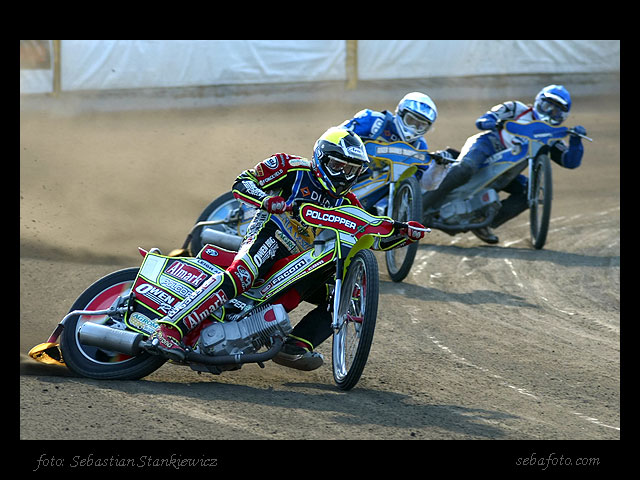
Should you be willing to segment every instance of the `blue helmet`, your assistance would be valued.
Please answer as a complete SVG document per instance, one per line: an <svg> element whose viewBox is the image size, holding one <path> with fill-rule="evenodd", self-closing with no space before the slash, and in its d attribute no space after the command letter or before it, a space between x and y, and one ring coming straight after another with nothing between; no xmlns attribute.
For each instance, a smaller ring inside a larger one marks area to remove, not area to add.
<svg viewBox="0 0 640 480"><path fill-rule="evenodd" d="M404 141L410 143L426 133L436 120L437 116L437 111L436 106L432 99L427 95L419 92L411 92L404 96L400 101L396 109L395 124L399 134Z"/></svg>
<svg viewBox="0 0 640 480"><path fill-rule="evenodd" d="M561 85L549 85L541 90L535 98L534 105L534 110L540 119L553 125L560 125L568 117L571 106L571 98L567 89Z"/></svg>

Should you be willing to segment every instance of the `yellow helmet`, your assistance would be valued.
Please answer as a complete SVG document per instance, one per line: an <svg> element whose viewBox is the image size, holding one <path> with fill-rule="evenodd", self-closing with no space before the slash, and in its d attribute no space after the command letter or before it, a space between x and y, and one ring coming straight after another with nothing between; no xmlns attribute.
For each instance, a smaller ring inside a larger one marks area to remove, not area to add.
<svg viewBox="0 0 640 480"><path fill-rule="evenodd" d="M313 156L312 169L316 177L325 189L337 195L345 195L357 180L358 176L365 170L369 162L364 144L358 135L342 127L331 127L315 142Z"/></svg>

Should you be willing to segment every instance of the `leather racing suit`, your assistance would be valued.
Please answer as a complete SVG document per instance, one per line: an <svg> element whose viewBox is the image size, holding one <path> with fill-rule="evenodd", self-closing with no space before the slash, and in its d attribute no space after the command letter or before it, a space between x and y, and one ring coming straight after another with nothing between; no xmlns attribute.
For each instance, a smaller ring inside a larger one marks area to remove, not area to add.
<svg viewBox="0 0 640 480"><path fill-rule="evenodd" d="M341 126L355 133L364 140L373 140L389 142L403 141L398 132L394 121L395 115L386 110L380 112L369 109L363 109L357 113L352 119L344 121ZM419 181L423 191L428 191L437 188L449 170L451 164L439 164L433 161L426 171L419 170L416 177ZM411 144L414 148L422 150L427 150L428 146L424 137L420 136ZM360 177L359 181L364 180L367 174L371 174L371 170L386 168L384 165L377 164L375 158L372 162L372 167L364 174Z"/></svg>
<svg viewBox="0 0 640 480"><path fill-rule="evenodd" d="M263 277L280 259L311 248L316 233L314 228L306 225L292 212L272 214L260 208L264 199L276 195L284 198L288 204L307 202L326 207L345 205L361 206L354 194L350 192L342 196L334 196L322 187L315 177L308 159L280 152L257 164L254 168L244 171L237 177L232 190L235 197L240 201L259 208L251 222L237 254L232 263L223 274L213 276L158 322L171 325L180 331L181 336L194 328L209 315L229 300L250 289L256 280ZM296 325L291 335L312 349L331 335L330 316L327 311L327 303L330 286L317 283L317 279L310 278L299 283L282 305L290 312L303 300L320 305ZM411 241L399 232L388 237L377 238L372 248L382 250L403 246Z"/></svg>
<svg viewBox="0 0 640 480"><path fill-rule="evenodd" d="M518 101L509 101L493 107L487 112L476 120L475 125L479 130L488 130L470 137L466 142L459 156L461 160L461 167L467 168L470 176L476 173L483 161L490 156L501 150L514 147L514 142L518 141L516 136L502 129L502 122L509 120L513 120L523 123L527 123L540 120L533 107ZM490 226L496 228L528 208L527 197L528 178L521 174L510 183L503 190L511 195L502 202L502 206ZM584 149L580 138L576 136L570 136L568 147L563 140L557 140L551 145L549 153L550 159L562 167L572 169L579 167L581 163Z"/></svg>

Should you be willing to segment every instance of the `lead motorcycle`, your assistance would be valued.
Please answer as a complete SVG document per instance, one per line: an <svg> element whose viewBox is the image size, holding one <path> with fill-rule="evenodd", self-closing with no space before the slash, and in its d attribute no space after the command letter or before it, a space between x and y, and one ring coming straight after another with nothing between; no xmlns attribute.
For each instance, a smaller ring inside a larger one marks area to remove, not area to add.
<svg viewBox="0 0 640 480"><path fill-rule="evenodd" d="M507 121L502 128L517 136L521 141L512 149L505 149L496 153L485 160L476 174L467 183L452 190L439 202L428 207L423 213L422 223L427 226L441 230L452 235L484 227L490 226L501 206L498 193L526 169L528 174L528 199L531 243L535 249L541 249L545 245L551 214L552 196L552 172L549 152L550 142L573 134L592 142L592 139L563 126L555 126L539 121L522 124L515 121Z"/></svg>
<svg viewBox="0 0 640 480"><path fill-rule="evenodd" d="M377 260L369 248L375 237L390 237L395 227L407 227L388 217L373 215L355 206L325 208L304 202L299 208L299 216L304 223L320 229L312 249L287 257L276 263L271 271L251 289L226 303L182 339L188 348L185 361L179 363L199 372L220 373L241 368L246 363L264 364L278 353L292 328L289 317L282 304L294 285L304 278L314 288L327 282L335 281L331 305L333 334L332 366L335 383L341 390L349 390L356 385L364 369L373 339L377 314L379 283ZM150 354L145 349L147 337L159 326L156 322L212 275L222 272L232 263L235 252L207 243L195 257L178 257L161 254L157 249L139 250L144 258L141 267L116 271L96 281L81 294L47 340L31 349L29 355L40 362L65 365L78 375L96 379L136 380L149 375L167 361L164 357Z"/></svg>
<svg viewBox="0 0 640 480"><path fill-rule="evenodd" d="M409 144L401 141L389 143L374 141L364 141L365 147L374 168L370 168L368 172L360 177L352 190L366 210L372 214L389 216L401 222L416 221L420 222L422 217L422 208L420 178L433 172L430 168L434 158L437 162L448 157L415 148ZM182 248L183 252L198 252L206 243L215 243L230 249L237 249L255 212L254 208L237 201L231 192L227 192L214 200L202 211ZM400 282L407 276L413 263L418 247L417 242L405 247L385 252L385 261L390 278L395 282Z"/></svg>

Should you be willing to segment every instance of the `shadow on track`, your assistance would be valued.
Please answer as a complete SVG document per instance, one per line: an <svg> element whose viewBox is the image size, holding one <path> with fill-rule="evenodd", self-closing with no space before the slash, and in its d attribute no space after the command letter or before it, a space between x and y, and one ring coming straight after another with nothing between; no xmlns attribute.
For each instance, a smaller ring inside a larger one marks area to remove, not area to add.
<svg viewBox="0 0 640 480"><path fill-rule="evenodd" d="M547 249L537 250L530 248L491 246L465 247L455 245L445 245L427 244L421 243L418 250L427 252L432 251L439 253L468 257L479 256L486 258L502 259L506 258L510 259L515 258L527 261L535 261L548 262L563 266L574 267L615 267L620 266L620 256L604 256L572 253L556 251Z"/></svg>

